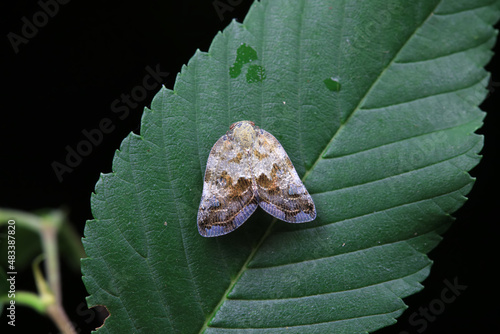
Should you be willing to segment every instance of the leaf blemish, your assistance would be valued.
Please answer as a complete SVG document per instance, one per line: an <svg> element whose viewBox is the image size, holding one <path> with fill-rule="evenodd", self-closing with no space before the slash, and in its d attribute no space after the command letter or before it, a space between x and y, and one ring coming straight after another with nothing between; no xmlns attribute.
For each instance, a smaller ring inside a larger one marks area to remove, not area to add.
<svg viewBox="0 0 500 334"><path fill-rule="evenodd" d="M237 48L237 54L236 59L232 66L230 67L229 72L230 78L234 78L238 77L241 73L242 67L246 64L253 61L258 59L256 50L244 43Z"/></svg>
<svg viewBox="0 0 500 334"><path fill-rule="evenodd" d="M334 77L329 77L331 78L328 78L323 81L326 87L331 91L337 92L340 91L341 87L341 85L338 78Z"/></svg>

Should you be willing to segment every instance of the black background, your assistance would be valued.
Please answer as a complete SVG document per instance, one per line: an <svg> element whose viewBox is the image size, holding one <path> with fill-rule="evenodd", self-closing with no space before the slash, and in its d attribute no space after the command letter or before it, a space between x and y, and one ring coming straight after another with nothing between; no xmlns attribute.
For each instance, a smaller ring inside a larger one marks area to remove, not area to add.
<svg viewBox="0 0 500 334"><path fill-rule="evenodd" d="M206 51L216 33L226 27L233 18L241 23L252 1L219 0L229 5L223 13L215 9L213 0L120 2L110 1L70 1L60 6L57 13L38 29L37 33L15 52L6 35L11 32L21 35L24 16L30 21L41 8L37 1L19 1L0 4L1 50L0 191L0 206L31 211L46 208L68 208L70 220L82 236L85 222L91 218L89 198L100 173L110 172L113 154L125 136L132 131L138 132L143 105L148 105L158 89L148 92L148 97L123 120L112 112L111 103L123 93L129 93L134 86L141 85L148 66L169 73L162 84L171 89L182 64L186 64L197 48ZM431 274L424 282L425 290L404 300L409 306L396 325L382 329L378 333L454 333L460 331L489 333L500 332L496 266L497 261L498 217L495 211L499 202L496 192L499 187L498 135L499 121L497 107L500 97L500 73L497 55L487 67L492 73L488 97L481 108L489 112L484 125L478 132L486 135L482 162L470 173L478 178L466 204L454 215L457 219L440 244L429 256L435 261ZM86 292L79 273L71 271L62 263L64 308L81 333L86 333L99 325L99 316L84 309ZM81 131L98 128L102 118L109 118L116 126L71 173L65 173L60 183L51 165L54 161L63 162L67 154L66 146L74 147L85 138ZM451 303L444 304L444 309L433 319L413 325L409 320L420 309L439 304L446 280L468 287ZM30 309L17 307L16 331L29 330L35 324L39 333L58 332L49 320ZM31 274L29 270L18 277L17 289L36 291ZM0 329L9 328L4 312L0 321Z"/></svg>

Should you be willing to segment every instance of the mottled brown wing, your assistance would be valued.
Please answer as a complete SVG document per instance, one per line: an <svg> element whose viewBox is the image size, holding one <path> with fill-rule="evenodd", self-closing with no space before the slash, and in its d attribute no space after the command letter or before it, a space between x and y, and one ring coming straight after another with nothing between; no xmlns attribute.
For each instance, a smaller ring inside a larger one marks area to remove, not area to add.
<svg viewBox="0 0 500 334"><path fill-rule="evenodd" d="M203 236L208 237L213 237L226 234L234 230L243 224L246 219L255 211L258 205L258 201L252 187L252 178L249 160L249 156L239 149L234 141L230 140L226 134L218 140L212 149L208 158L204 181L203 191L198 213L197 220L199 233Z"/></svg>
<svg viewBox="0 0 500 334"><path fill-rule="evenodd" d="M256 179L257 191L259 199L259 205L268 213L281 220L291 223L300 223L314 220L316 216L316 212L314 202L299 177L291 161L283 148L277 139L269 133L260 128L259 133L253 148L253 154L254 156L252 169Z"/></svg>

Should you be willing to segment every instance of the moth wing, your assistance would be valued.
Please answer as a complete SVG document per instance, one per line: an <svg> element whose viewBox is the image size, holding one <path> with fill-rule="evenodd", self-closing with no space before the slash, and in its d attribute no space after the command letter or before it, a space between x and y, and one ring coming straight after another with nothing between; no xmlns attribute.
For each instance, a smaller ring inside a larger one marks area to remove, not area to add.
<svg viewBox="0 0 500 334"><path fill-rule="evenodd" d="M226 135L218 140L213 147L208 158L205 174L203 191L197 217L198 230L201 235L207 237L213 237L226 234L241 226L256 209L258 205L257 197L253 190L252 183L252 176L250 168L249 156L239 149L237 144Z"/></svg>
<svg viewBox="0 0 500 334"><path fill-rule="evenodd" d="M286 152L277 139L273 135L261 129L254 145L253 158L253 168L259 200L259 205L268 213L281 220L291 223L300 223L314 220L316 216L315 206L312 198L303 184Z"/></svg>

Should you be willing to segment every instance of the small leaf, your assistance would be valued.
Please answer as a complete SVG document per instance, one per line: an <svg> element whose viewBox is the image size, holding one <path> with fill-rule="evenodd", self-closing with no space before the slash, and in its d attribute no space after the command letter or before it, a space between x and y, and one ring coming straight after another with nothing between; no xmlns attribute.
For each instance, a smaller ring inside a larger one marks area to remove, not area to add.
<svg viewBox="0 0 500 334"><path fill-rule="evenodd" d="M368 1L358 2L319 0L264 0L253 5L243 24L231 23L222 34L217 35L207 53L197 52L178 76L173 90L161 89L144 115L140 135L128 135L113 160L113 173L101 176L91 201L95 219L87 223L84 242L88 258L82 261L83 278L89 293L89 306L106 305L111 315L97 332L232 333L365 333L392 324L406 307L402 299L420 290L432 264L426 254L437 245L452 221L451 214L463 204L474 180L466 173L478 163L483 137L474 134L485 116L477 107L484 97L488 74L482 67L490 60L497 33L492 26L499 18L499 1L483 0ZM228 130L229 125L238 120L249 120L278 137L314 199L318 215L314 222L295 225L278 221L258 210L241 228L221 238L203 238L198 234L196 220L206 161L213 143ZM338 80L342 88L333 92L325 78Z"/></svg>

